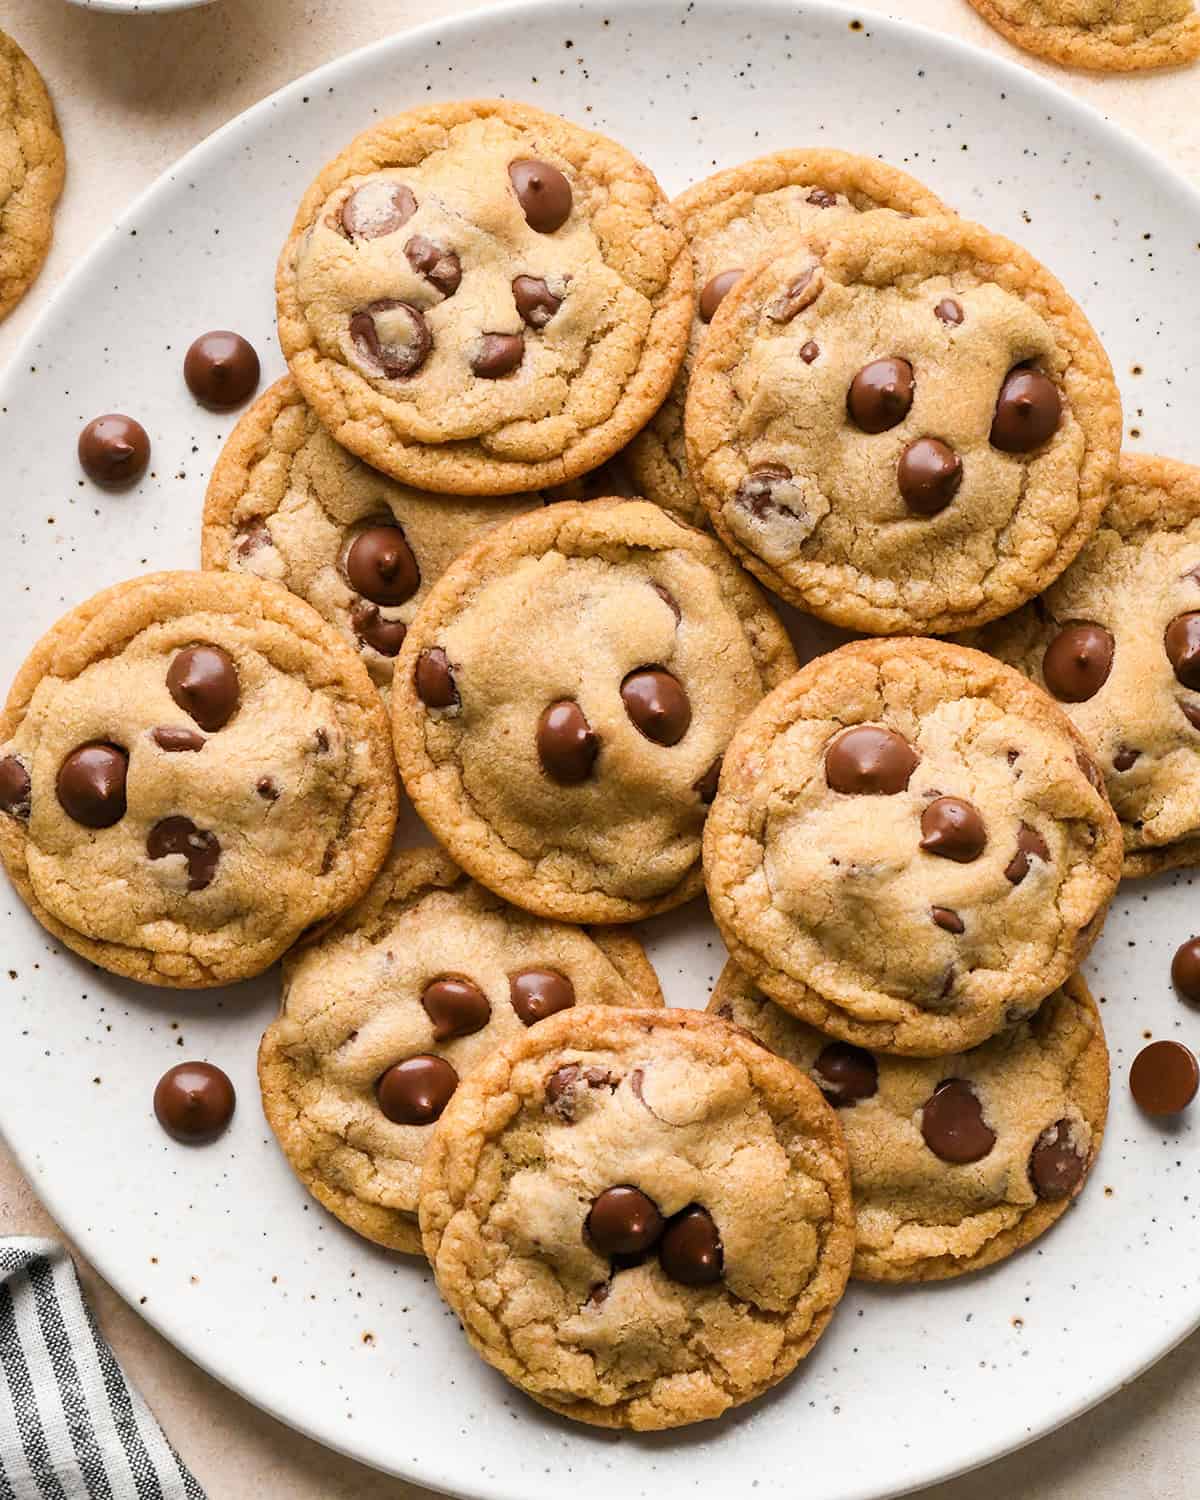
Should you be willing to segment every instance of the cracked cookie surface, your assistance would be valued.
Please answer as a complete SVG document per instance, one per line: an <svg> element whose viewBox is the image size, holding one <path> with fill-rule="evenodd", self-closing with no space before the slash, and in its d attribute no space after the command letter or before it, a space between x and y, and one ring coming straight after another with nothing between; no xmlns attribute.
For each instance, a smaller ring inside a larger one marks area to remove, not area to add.
<svg viewBox="0 0 1200 1500"><path fill-rule="evenodd" d="M647 501L562 502L494 529L457 560L435 585L410 626L392 687L395 751L410 799L441 844L474 877L518 906L544 915L580 922L629 922L678 905L701 891L700 838L721 755L742 717L796 665L785 631L763 596L715 540L686 527Z"/></svg>
<svg viewBox="0 0 1200 1500"><path fill-rule="evenodd" d="M1191 0L970 0L981 16L1013 43L1027 51L1071 67L1111 71L1130 71L1178 66L1200 57L1200 16Z"/></svg>
<svg viewBox="0 0 1200 1500"><path fill-rule="evenodd" d="M874 214L812 231L741 279L722 301L693 369L685 417L689 470L720 537L761 581L790 602L835 624L876 634L940 633L979 624L1015 609L1058 577L1094 530L1115 470L1121 435L1120 401L1107 357L1081 311L1049 273L1017 246L963 220Z"/></svg>
<svg viewBox="0 0 1200 1500"><path fill-rule="evenodd" d="M930 1057L975 1045L1028 1014L1077 968L1098 934L1120 875L1120 829L1080 737L1049 697L1020 674L977 651L932 640L900 639L852 643L809 664L756 708L729 748L704 837L704 864L712 913L735 960L783 1007L842 1040L895 1053Z"/></svg>
<svg viewBox="0 0 1200 1500"><path fill-rule="evenodd" d="M835 150L812 148L774 153L716 173L672 200L690 247L697 298L685 359L666 401L628 449L629 464L642 494L694 525L708 527L707 513L688 475L684 436L684 406L691 367L719 302L741 274L769 255L790 245L797 234L817 225L827 226L844 218L885 209L908 214L946 213L950 210L910 175L873 159Z"/></svg>
<svg viewBox="0 0 1200 1500"><path fill-rule="evenodd" d="M809 1080L734 1027L690 1011L633 1012L591 1008L549 1019L486 1060L460 1087L435 1129L422 1180L420 1219L424 1245L440 1288L479 1354L535 1399L564 1415L599 1425L653 1430L708 1419L760 1394L788 1374L816 1342L844 1291L855 1240L844 1143L835 1115Z"/></svg>
<svg viewBox="0 0 1200 1500"><path fill-rule="evenodd" d="M1121 821L1125 848L1124 875L1138 876L1200 862L1200 469L1164 458L1125 454L1114 491L1096 534L1072 566L1038 601L975 635L972 643L1027 673L1055 697L1082 735L1105 778L1108 794Z"/></svg>
<svg viewBox="0 0 1200 1500"><path fill-rule="evenodd" d="M284 959L282 1012L263 1037L258 1061L264 1111L295 1173L321 1203L352 1229L389 1248L421 1254L417 1207L421 1166L435 1120L460 1079L494 1050L550 1015L575 1005L662 1006L662 996L654 972L637 940L621 929L593 932L523 914L473 882L437 849L396 850L365 897L315 944Z"/></svg>
<svg viewBox="0 0 1200 1500"><path fill-rule="evenodd" d="M708 1010L750 1031L760 1042L810 1076L836 1109L846 1139L857 1223L853 1277L894 1283L940 1280L989 1266L1029 1244L1059 1219L1080 1192L1098 1153L1108 1110L1108 1057L1099 1012L1080 976L1073 976L1028 1019L965 1053L925 1060L877 1054L832 1039L779 1008L732 962L719 978Z"/></svg>
<svg viewBox="0 0 1200 1500"><path fill-rule="evenodd" d="M151 574L105 590L63 617L38 643L14 680L0 724L0 851L11 878L38 920L70 948L110 971L153 984L197 988L227 983L262 971L311 927L339 913L362 895L387 854L398 810L385 707L356 655L311 608L277 585L226 573Z"/></svg>
<svg viewBox="0 0 1200 1500"><path fill-rule="evenodd" d="M276 274L280 343L295 378L322 421L343 446L404 482L441 492L499 494L560 484L596 467L617 452L652 414L667 393L686 344L692 308L692 264L678 221L649 170L614 141L529 106L487 100L427 106L373 126L324 169L302 202Z"/></svg>
<svg viewBox="0 0 1200 1500"><path fill-rule="evenodd" d="M0 30L0 320L10 312L35 279L47 255L52 237L54 208L62 189L65 173L65 156L53 106L40 74L19 46Z"/></svg>

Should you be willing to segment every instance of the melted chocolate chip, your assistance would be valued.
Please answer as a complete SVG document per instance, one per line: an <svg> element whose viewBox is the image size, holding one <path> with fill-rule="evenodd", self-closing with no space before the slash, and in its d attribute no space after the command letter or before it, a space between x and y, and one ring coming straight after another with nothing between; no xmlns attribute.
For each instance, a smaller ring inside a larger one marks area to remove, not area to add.
<svg viewBox="0 0 1200 1500"><path fill-rule="evenodd" d="M480 988L470 980L458 976L446 975L431 981L422 992L421 1002L434 1027L434 1041L441 1043L455 1038L473 1034L487 1025L491 1014L490 1002Z"/></svg>
<svg viewBox="0 0 1200 1500"><path fill-rule="evenodd" d="M1089 622L1067 625L1050 642L1043 657L1042 670L1047 689L1062 702L1083 702L1094 696L1105 683L1111 670L1114 651L1113 637L1103 626Z"/></svg>
<svg viewBox="0 0 1200 1500"><path fill-rule="evenodd" d="M361 641L385 657L394 658L401 650L408 628L403 622L384 618L376 605L365 602L358 602L351 611L351 623L355 633Z"/></svg>
<svg viewBox="0 0 1200 1500"><path fill-rule="evenodd" d="M455 251L444 249L426 236L416 234L405 245L405 255L414 271L421 275L447 299L460 287L462 274L460 258Z"/></svg>
<svg viewBox="0 0 1200 1500"><path fill-rule="evenodd" d="M718 1231L709 1211L694 1203L672 1217L665 1227L658 1250L660 1264L665 1274L676 1282L691 1286L709 1285L721 1279L723 1268L723 1248Z"/></svg>
<svg viewBox="0 0 1200 1500"><path fill-rule="evenodd" d="M207 1062L184 1062L169 1069L160 1079L154 1091L153 1106L156 1117L163 1130L175 1140L189 1144L202 1144L212 1141L222 1133L230 1122L235 1111L236 1097L231 1080L221 1069Z"/></svg>
<svg viewBox="0 0 1200 1500"><path fill-rule="evenodd" d="M981 855L987 843L986 830L980 813L971 803L963 799L947 796L938 798L927 806L922 813L920 846L925 852L961 863L971 862Z"/></svg>
<svg viewBox="0 0 1200 1500"><path fill-rule="evenodd" d="M426 361L433 345L432 336L421 310L397 299L381 299L352 315L349 324L349 333L360 360L374 373L389 379L403 379L416 373Z"/></svg>
<svg viewBox="0 0 1200 1500"><path fill-rule="evenodd" d="M575 1004L574 986L567 977L554 970L532 968L510 975L510 999L518 1018L528 1027Z"/></svg>
<svg viewBox="0 0 1200 1500"><path fill-rule="evenodd" d="M1022 821L1018 831L1016 852L1005 869L1005 876L1014 885L1019 885L1028 874L1030 857L1036 857L1043 861L1048 861L1050 857L1048 847L1044 838L1036 829Z"/></svg>
<svg viewBox="0 0 1200 1500"><path fill-rule="evenodd" d="M1029 1162L1029 1178L1039 1199L1047 1201L1058 1201L1070 1195L1081 1182L1085 1167L1085 1160L1072 1143L1072 1124L1064 1117L1042 1132L1032 1150Z"/></svg>
<svg viewBox="0 0 1200 1500"><path fill-rule="evenodd" d="M270 802L277 801L281 793L277 784L270 776L261 776L256 783L256 791L259 797Z"/></svg>
<svg viewBox="0 0 1200 1500"><path fill-rule="evenodd" d="M236 668L229 654L218 646L202 644L185 648L176 654L167 672L166 682L173 701L207 732L212 733L222 728L236 711L240 700L240 686Z"/></svg>
<svg viewBox="0 0 1200 1500"><path fill-rule="evenodd" d="M31 779L26 767L14 754L0 759L0 810L20 819L28 820L31 809Z"/></svg>
<svg viewBox="0 0 1200 1500"><path fill-rule="evenodd" d="M255 524L242 524L238 529L238 540L235 547L236 556L243 561L258 551L274 543L269 529L260 522Z"/></svg>
<svg viewBox="0 0 1200 1500"><path fill-rule="evenodd" d="M651 587L654 591L672 611L677 625L681 620L682 616L680 606L672 593L662 585L656 582L652 582Z"/></svg>
<svg viewBox="0 0 1200 1500"><path fill-rule="evenodd" d="M376 1095L379 1106L386 1118L394 1123L408 1125L427 1125L439 1118L457 1088L459 1075L450 1063L436 1055L422 1054L407 1059L388 1068L376 1083Z"/></svg>
<svg viewBox="0 0 1200 1500"><path fill-rule="evenodd" d="M940 1083L922 1109L922 1134L926 1144L939 1158L953 1164L967 1164L980 1160L992 1150L997 1137L985 1122L979 1099L969 1083L960 1079L949 1079Z"/></svg>
<svg viewBox="0 0 1200 1500"><path fill-rule="evenodd" d="M511 162L507 173L528 225L538 233L552 233L565 223L571 211L573 199L570 184L559 169L544 161L533 159L524 159Z"/></svg>
<svg viewBox="0 0 1200 1500"><path fill-rule="evenodd" d="M158 747L167 753L196 752L202 750L206 742L204 736L187 727L167 726L160 726L151 731L151 738Z"/></svg>
<svg viewBox="0 0 1200 1500"><path fill-rule="evenodd" d="M525 350L523 334L485 333L480 336L470 360L470 367L477 377L485 379L498 379L510 374L518 368L522 362Z"/></svg>
<svg viewBox="0 0 1200 1500"><path fill-rule="evenodd" d="M1183 685L1193 690L1200 689L1200 613L1179 614L1167 627L1164 636L1164 646L1176 678Z"/></svg>
<svg viewBox="0 0 1200 1500"><path fill-rule="evenodd" d="M182 855L186 859L188 872L188 891L195 892L204 889L214 880L222 848L214 833L199 830L191 819L181 816L171 816L156 823L147 836L146 848L149 859L156 860L171 855Z"/></svg>
<svg viewBox="0 0 1200 1500"><path fill-rule="evenodd" d="M104 828L116 824L125 815L128 754L123 748L103 742L90 742L76 748L62 762L56 777L56 792L59 803L74 821L90 828Z"/></svg>
<svg viewBox="0 0 1200 1500"><path fill-rule="evenodd" d="M1179 708L1192 726L1200 731L1200 706L1190 704L1180 701Z"/></svg>
<svg viewBox="0 0 1200 1500"><path fill-rule="evenodd" d="M599 738L591 729L581 707L572 700L560 700L546 707L539 719L536 734L536 744L539 760L545 773L560 784L575 784L586 780L590 775L599 750Z"/></svg>
<svg viewBox="0 0 1200 1500"><path fill-rule="evenodd" d="M745 272L742 268L724 270L713 276L701 290L698 301L698 313L702 322L706 324L711 322L721 302Z"/></svg>
<svg viewBox="0 0 1200 1500"><path fill-rule="evenodd" d="M844 1042L834 1041L825 1046L813 1064L816 1081L827 1100L836 1107L847 1107L874 1096L878 1088L878 1062L868 1050Z"/></svg>
<svg viewBox="0 0 1200 1500"><path fill-rule="evenodd" d="M148 467L150 456L150 442L146 431L136 420L123 414L111 413L93 419L81 430L77 450L80 464L86 475L96 483L104 486L117 487L132 483L139 479Z"/></svg>
<svg viewBox="0 0 1200 1500"><path fill-rule="evenodd" d="M795 514L779 497L780 487L792 480L792 471L783 464L762 464L751 469L740 482L735 493L735 502L758 519L764 519L771 511L791 515Z"/></svg>
<svg viewBox="0 0 1200 1500"><path fill-rule="evenodd" d="M1195 1096L1200 1079L1196 1057L1186 1046L1172 1039L1152 1042L1138 1054L1131 1067L1129 1083L1135 1101L1146 1113L1156 1116L1175 1114L1187 1107Z"/></svg>
<svg viewBox="0 0 1200 1500"><path fill-rule="evenodd" d="M642 667L627 675L621 686L621 697L630 720L647 739L664 746L674 746L684 737L691 723L691 706L686 692L674 676L661 667Z"/></svg>
<svg viewBox="0 0 1200 1500"><path fill-rule="evenodd" d="M766 316L776 323L789 323L801 311L815 301L823 289L824 281L816 266L802 272L765 307Z"/></svg>
<svg viewBox="0 0 1200 1500"><path fill-rule="evenodd" d="M345 570L350 585L362 596L376 604L395 605L405 602L416 592L420 584L420 574L417 562L401 528L393 524L380 524L364 528L352 541L346 553Z"/></svg>
<svg viewBox="0 0 1200 1500"><path fill-rule="evenodd" d="M961 324L964 319L964 314L961 304L953 298L945 298L934 307L935 315L945 324L952 326Z"/></svg>
<svg viewBox="0 0 1200 1500"><path fill-rule="evenodd" d="M567 1064L555 1070L546 1080L545 1087L547 1108L565 1123L573 1123L576 1116L578 1089L581 1085L589 1089L598 1089L605 1086L614 1091L618 1082L607 1069L596 1067L583 1068L577 1064Z"/></svg>
<svg viewBox="0 0 1200 1500"><path fill-rule="evenodd" d="M806 201L811 205L823 209L830 209L837 205L837 195L823 188L815 188L809 194Z"/></svg>
<svg viewBox="0 0 1200 1500"><path fill-rule="evenodd" d="M871 362L856 374L849 389L847 403L850 417L861 430L869 434L879 434L896 426L907 416L912 404L914 392L914 373L911 364L904 359L888 357Z"/></svg>
<svg viewBox="0 0 1200 1500"><path fill-rule="evenodd" d="M896 732L873 725L859 725L842 731L827 747L825 755L826 781L832 790L846 794L893 795L905 790L920 759L905 738Z"/></svg>
<svg viewBox="0 0 1200 1500"><path fill-rule="evenodd" d="M710 805L717 794L723 757L719 755L703 774L693 784L693 788L697 793L702 803Z"/></svg>
<svg viewBox="0 0 1200 1500"><path fill-rule="evenodd" d="M648 1196L632 1186L622 1185L607 1189L595 1198L585 1221L585 1236L602 1256L638 1255L652 1249L663 1235L664 1223L658 1208Z"/></svg>
<svg viewBox="0 0 1200 1500"><path fill-rule="evenodd" d="M351 193L342 204L340 218L342 227L348 237L358 240L374 239L396 232L415 214L418 204L412 191L406 184L390 179L377 178L368 181Z"/></svg>
<svg viewBox="0 0 1200 1500"><path fill-rule="evenodd" d="M428 708L445 709L458 705L460 698L448 657L441 647L423 649L418 658L414 673L414 683L418 696Z"/></svg>
<svg viewBox="0 0 1200 1500"><path fill-rule="evenodd" d="M518 312L526 325L536 330L544 329L561 307L562 299L551 292L545 280L527 275L520 275L512 280L512 292Z"/></svg>
<svg viewBox="0 0 1200 1500"><path fill-rule="evenodd" d="M219 409L224 409L239 405L249 397L258 386L260 375L259 357L251 344L239 334L226 330L214 330L200 336L188 348L184 362L184 378L191 393L203 405Z"/></svg>
<svg viewBox="0 0 1200 1500"><path fill-rule="evenodd" d="M1177 950L1173 958L1171 968L1171 978L1177 992L1190 1003L1200 1005L1200 938L1193 937L1182 944Z"/></svg>
<svg viewBox="0 0 1200 1500"><path fill-rule="evenodd" d="M898 486L908 509L917 515L930 516L940 513L953 501L962 483L963 467L961 458L947 444L936 438L920 438L906 447L900 457L898 468Z"/></svg>
<svg viewBox="0 0 1200 1500"><path fill-rule="evenodd" d="M940 928L954 935L961 935L965 930L965 925L959 915L951 909L933 905L930 910L933 922Z"/></svg>
<svg viewBox="0 0 1200 1500"><path fill-rule="evenodd" d="M1118 749L1113 758L1114 769L1119 772L1125 772L1132 768L1139 758L1141 752L1135 748L1123 746Z"/></svg>
<svg viewBox="0 0 1200 1500"><path fill-rule="evenodd" d="M990 437L993 446L1006 453L1029 453L1042 446L1059 428L1062 412L1062 401L1057 386L1044 373L1032 368L1019 366L1009 372L1002 385L996 406Z"/></svg>
<svg viewBox="0 0 1200 1500"><path fill-rule="evenodd" d="M800 357L803 362L810 365L816 361L820 354L820 349L817 343L810 340L805 343L801 348L799 352Z"/></svg>

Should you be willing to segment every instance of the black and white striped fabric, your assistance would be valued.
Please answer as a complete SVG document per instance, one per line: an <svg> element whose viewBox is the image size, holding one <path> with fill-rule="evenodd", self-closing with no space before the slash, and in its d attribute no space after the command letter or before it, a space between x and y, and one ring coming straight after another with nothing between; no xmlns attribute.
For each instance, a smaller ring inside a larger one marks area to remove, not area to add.
<svg viewBox="0 0 1200 1500"><path fill-rule="evenodd" d="M73 1264L62 1245L49 1239L0 1238L0 1500L205 1500L203 1490L178 1457L139 1393L133 1388L93 1320Z"/></svg>

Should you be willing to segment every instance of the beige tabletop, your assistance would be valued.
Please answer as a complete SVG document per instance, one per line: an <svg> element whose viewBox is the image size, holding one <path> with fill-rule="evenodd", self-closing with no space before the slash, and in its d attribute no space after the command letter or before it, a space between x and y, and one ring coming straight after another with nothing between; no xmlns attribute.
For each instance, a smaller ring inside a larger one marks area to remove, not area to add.
<svg viewBox="0 0 1200 1500"><path fill-rule="evenodd" d="M75 9L60 0L3 0L0 23L34 58L54 94L68 147L68 182L49 263L34 291L0 329L0 362L7 360L58 281L134 196L178 156L231 117L295 76L356 47L436 16L469 9L475 0L221 0L210 7L167 15L116 16ZM177 1448L214 1500L417 1500L427 1492L366 1470L299 1437L216 1384L159 1338L81 1261L84 1279L101 1324ZM922 1500L1124 1500L1134 1492L1161 1500L1193 1500L1200 1490L1191 1468L1200 1403L1200 1340L1198 1334L1125 1391L1071 1426L972 1476L924 1492ZM1031 64L1136 133L1200 185L1200 66L1167 75L1112 80ZM862 7L888 10L1014 57L1020 55L987 29L963 0L896 0ZM57 1233L10 1157L0 1147L0 1233Z"/></svg>

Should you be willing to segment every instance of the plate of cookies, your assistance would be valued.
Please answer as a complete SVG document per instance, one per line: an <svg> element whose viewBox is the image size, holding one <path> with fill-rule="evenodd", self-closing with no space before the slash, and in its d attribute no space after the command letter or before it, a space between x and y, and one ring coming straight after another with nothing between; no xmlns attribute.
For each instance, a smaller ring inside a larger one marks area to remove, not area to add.
<svg viewBox="0 0 1200 1500"><path fill-rule="evenodd" d="M782 1489L802 1464L812 1500L881 1500L983 1463L1068 1419L1130 1379L1200 1321L1200 1285L1179 1248L1199 1201L1188 1108L1198 1084L1200 970L1189 873L1200 860L1200 459L1194 419L1200 197L1132 141L1031 74L915 28L824 3L621 1L603 8L522 1L398 36L303 78L218 132L149 190L72 274L0 382L0 428L11 474L4 526L0 851L7 872L0 1126L53 1214L114 1287L196 1362L293 1426L368 1463L447 1493L503 1500Z"/></svg>

